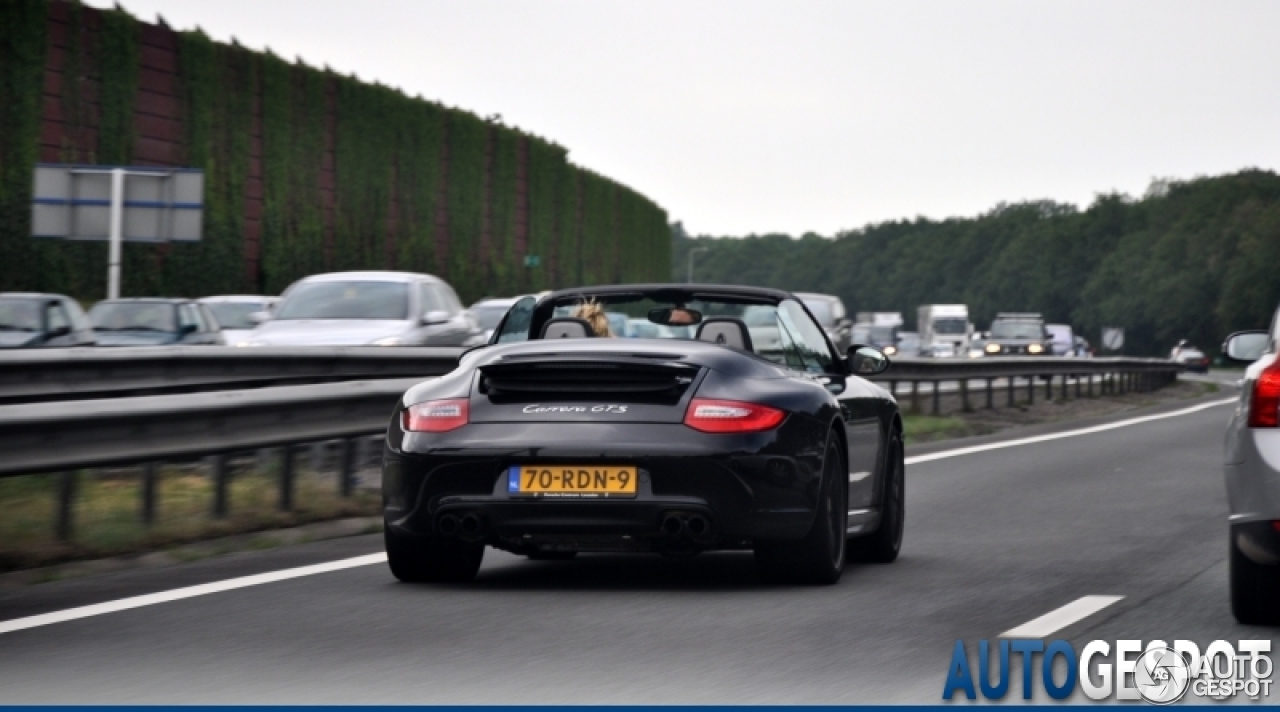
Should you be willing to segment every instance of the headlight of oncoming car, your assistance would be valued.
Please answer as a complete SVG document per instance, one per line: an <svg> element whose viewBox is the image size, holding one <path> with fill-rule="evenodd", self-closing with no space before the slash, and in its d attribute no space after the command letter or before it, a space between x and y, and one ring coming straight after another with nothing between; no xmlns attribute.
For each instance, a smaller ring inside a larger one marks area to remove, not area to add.
<svg viewBox="0 0 1280 712"><path fill-rule="evenodd" d="M998 344L992 343L985 346L985 352L989 354L997 354L1001 352L1001 346Z"/></svg>
<svg viewBox="0 0 1280 712"><path fill-rule="evenodd" d="M1033 354L1038 354L1043 352L1045 348L1041 345L1032 343L1027 348L1028 353Z"/></svg>
<svg viewBox="0 0 1280 712"><path fill-rule="evenodd" d="M883 354L891 356L896 355L898 352L897 346L889 345L883 348Z"/></svg>

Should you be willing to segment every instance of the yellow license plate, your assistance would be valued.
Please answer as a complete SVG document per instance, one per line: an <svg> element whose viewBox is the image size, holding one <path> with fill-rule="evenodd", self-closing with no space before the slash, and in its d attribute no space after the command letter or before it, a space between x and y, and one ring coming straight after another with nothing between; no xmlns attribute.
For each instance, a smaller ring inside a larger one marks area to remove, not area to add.
<svg viewBox="0 0 1280 712"><path fill-rule="evenodd" d="M538 465L534 466L510 466L508 474L508 490L511 495L557 498L587 498L634 497L637 493L638 473L637 468L633 466Z"/></svg>

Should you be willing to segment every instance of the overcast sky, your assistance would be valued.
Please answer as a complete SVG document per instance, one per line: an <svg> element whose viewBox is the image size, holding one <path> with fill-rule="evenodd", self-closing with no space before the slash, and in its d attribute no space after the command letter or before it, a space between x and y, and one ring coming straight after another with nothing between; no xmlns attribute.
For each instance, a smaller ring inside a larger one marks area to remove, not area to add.
<svg viewBox="0 0 1280 712"><path fill-rule="evenodd" d="M1280 165L1280 2L1211 0L1206 2L1032 1L936 2L612 0L119 0L133 14L153 23L158 12L175 28L201 27L212 36L373 80L483 115L501 114L504 122L567 146L572 160L651 196L693 234L741 235L754 232L825 233L890 219L974 215L1002 202L1044 198L1087 205L1098 192L1142 193L1153 177L1189 177Z"/></svg>

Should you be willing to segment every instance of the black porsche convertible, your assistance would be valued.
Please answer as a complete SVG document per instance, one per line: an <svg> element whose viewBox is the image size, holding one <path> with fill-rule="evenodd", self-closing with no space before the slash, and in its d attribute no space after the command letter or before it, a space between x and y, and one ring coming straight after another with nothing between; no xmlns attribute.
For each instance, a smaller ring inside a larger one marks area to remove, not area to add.
<svg viewBox="0 0 1280 712"><path fill-rule="evenodd" d="M785 291L712 285L624 285L568 289L513 304L487 344L464 353L455 371L409 389L389 424L382 474L386 546L391 571L400 580L418 582L466 581L476 576L486 545L538 559L567 559L580 552L627 551L683 555L718 549L752 550L762 575L770 581L834 584L848 561L891 562L902 543L904 515L902 424L895 400L887 391L861 377L883 372L890 364L878 349L857 345L839 355L803 303Z"/></svg>

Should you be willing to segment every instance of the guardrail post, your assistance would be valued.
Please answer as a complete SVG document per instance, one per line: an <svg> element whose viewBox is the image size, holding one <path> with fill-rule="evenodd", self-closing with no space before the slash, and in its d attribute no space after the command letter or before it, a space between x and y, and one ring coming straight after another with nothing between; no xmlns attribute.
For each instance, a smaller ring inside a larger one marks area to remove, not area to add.
<svg viewBox="0 0 1280 712"><path fill-rule="evenodd" d="M1052 401L1053 397L1052 389L1053 385L1053 376L1049 375L1045 380L1045 401Z"/></svg>
<svg viewBox="0 0 1280 712"><path fill-rule="evenodd" d="M56 526L56 534L59 541L67 542L72 539L74 532L74 524L73 517L75 496L79 471L67 471L60 474L59 490L58 511Z"/></svg>
<svg viewBox="0 0 1280 712"><path fill-rule="evenodd" d="M1068 397L1068 381L1069 377L1068 374L1062 374L1060 388L1060 398L1065 401Z"/></svg>
<svg viewBox="0 0 1280 712"><path fill-rule="evenodd" d="M212 506L212 517L219 519L225 518L228 513L228 493L230 481L230 458L228 454L222 453L214 456L213 461L214 496Z"/></svg>
<svg viewBox="0 0 1280 712"><path fill-rule="evenodd" d="M919 381L912 381L911 386L911 411L914 413L920 413L919 396Z"/></svg>
<svg viewBox="0 0 1280 712"><path fill-rule="evenodd" d="M1081 384L1081 377L1078 373L1074 375L1075 381L1075 398L1077 399L1081 398L1081 393L1082 389Z"/></svg>
<svg viewBox="0 0 1280 712"><path fill-rule="evenodd" d="M141 521L147 525L152 525L155 520L155 514L158 472L158 465L154 462L148 462L143 466L142 477L141 508Z"/></svg>
<svg viewBox="0 0 1280 712"><path fill-rule="evenodd" d="M1028 376L1027 390L1028 398L1028 405L1034 405L1034 396L1035 376Z"/></svg>
<svg viewBox="0 0 1280 712"><path fill-rule="evenodd" d="M968 379L966 378L962 378L959 382L962 405L962 410L967 413L972 411L969 400Z"/></svg>
<svg viewBox="0 0 1280 712"><path fill-rule="evenodd" d="M1006 379L1006 384L1007 406L1011 408L1015 406L1015 380L1013 376L1008 376Z"/></svg>
<svg viewBox="0 0 1280 712"><path fill-rule="evenodd" d="M295 458L294 448L292 444L281 447L281 470L280 475L279 510L284 511L291 511L293 507L294 472Z"/></svg>
<svg viewBox="0 0 1280 712"><path fill-rule="evenodd" d="M353 494L354 477L355 440L349 438L341 440L339 455L339 487L340 495L345 498L349 497Z"/></svg>
<svg viewBox="0 0 1280 712"><path fill-rule="evenodd" d="M932 409L931 411L932 415L936 416L940 414L940 381L932 381Z"/></svg>
<svg viewBox="0 0 1280 712"><path fill-rule="evenodd" d="M986 378L986 409L993 409L993 385L994 379L990 378Z"/></svg>

